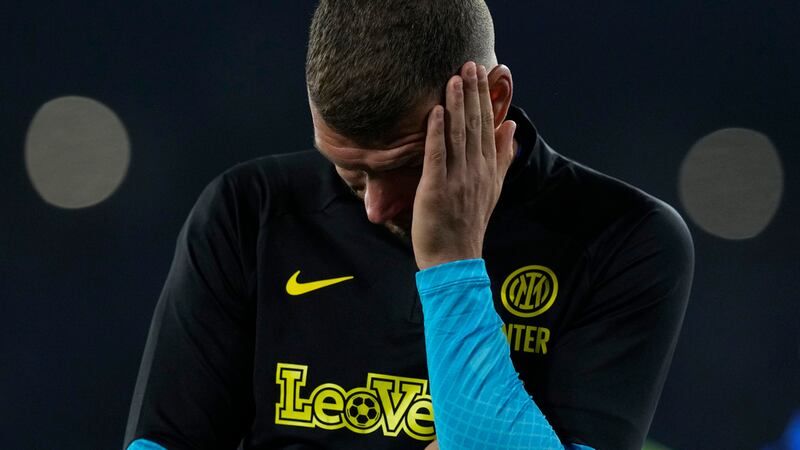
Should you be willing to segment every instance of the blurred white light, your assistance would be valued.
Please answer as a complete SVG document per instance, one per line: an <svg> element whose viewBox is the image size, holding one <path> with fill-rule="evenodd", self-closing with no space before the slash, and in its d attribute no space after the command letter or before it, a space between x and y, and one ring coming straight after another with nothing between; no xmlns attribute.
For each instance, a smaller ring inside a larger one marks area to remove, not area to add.
<svg viewBox="0 0 800 450"><path fill-rule="evenodd" d="M109 197L118 187L126 175L130 160L130 145L125 127L113 111L98 101L86 97L68 96L54 99L46 103L37 111L28 129L25 147L25 161L28 174L35 189L46 202L62 208L84 208L98 203Z"/></svg>
<svg viewBox="0 0 800 450"><path fill-rule="evenodd" d="M764 230L777 212L783 189L783 169L778 153L768 138L763 134L750 129L726 128L714 132L700 139L691 149L684 160L680 172L679 188L681 201L692 220L705 231L726 239L745 239L754 237Z"/></svg>

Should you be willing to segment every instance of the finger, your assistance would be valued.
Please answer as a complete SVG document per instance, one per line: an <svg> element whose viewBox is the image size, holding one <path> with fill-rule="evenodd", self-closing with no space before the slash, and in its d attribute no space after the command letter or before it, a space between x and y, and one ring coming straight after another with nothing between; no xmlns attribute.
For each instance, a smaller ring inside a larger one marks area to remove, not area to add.
<svg viewBox="0 0 800 450"><path fill-rule="evenodd" d="M463 81L460 76L453 76L448 84L446 98L446 127L445 131L446 147L447 177L461 175L466 164L465 153L466 138L464 123L464 108Z"/></svg>
<svg viewBox="0 0 800 450"><path fill-rule="evenodd" d="M503 180L515 156L515 151L513 138L517 125L514 121L507 120L497 129L495 137L497 148L497 176L498 184L502 185Z"/></svg>
<svg viewBox="0 0 800 450"><path fill-rule="evenodd" d="M481 107L478 90L477 69L475 63L470 61L463 66L461 73L464 80L464 110L466 134L466 147L465 156L468 164L471 161L483 161L482 149L481 126Z"/></svg>
<svg viewBox="0 0 800 450"><path fill-rule="evenodd" d="M425 146L425 154L423 163L422 180L432 183L438 183L443 182L446 177L446 161L447 155L445 137L444 114L443 108L437 104L429 113Z"/></svg>
<svg viewBox="0 0 800 450"><path fill-rule="evenodd" d="M488 78L486 69L482 64L478 68L478 86L480 103L481 119L481 142L482 154L492 170L496 167L496 156L497 150L495 146L495 137L494 114L489 89Z"/></svg>

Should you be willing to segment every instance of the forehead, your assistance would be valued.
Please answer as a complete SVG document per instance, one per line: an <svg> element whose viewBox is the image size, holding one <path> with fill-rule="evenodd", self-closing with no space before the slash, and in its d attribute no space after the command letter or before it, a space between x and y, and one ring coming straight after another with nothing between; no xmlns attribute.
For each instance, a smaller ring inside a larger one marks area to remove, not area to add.
<svg viewBox="0 0 800 450"><path fill-rule="evenodd" d="M344 167L352 166L357 167L365 166L374 169L388 169L399 165L424 153L428 113L436 102L424 102L399 122L388 139L386 145L373 148L360 146L352 140L330 128L317 112L313 105L310 101L310 107L314 124L315 146L336 165Z"/></svg>

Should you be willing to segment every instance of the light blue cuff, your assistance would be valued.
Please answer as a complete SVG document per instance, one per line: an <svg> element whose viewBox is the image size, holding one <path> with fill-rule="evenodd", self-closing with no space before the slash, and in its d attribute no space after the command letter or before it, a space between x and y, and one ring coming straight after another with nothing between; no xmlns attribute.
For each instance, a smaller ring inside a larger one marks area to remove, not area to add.
<svg viewBox="0 0 800 450"><path fill-rule="evenodd" d="M437 290L453 286L463 285L465 283L482 283L489 284L489 280L483 259L468 259L454 261L434 266L417 272L416 279L418 290L421 295Z"/></svg>
<svg viewBox="0 0 800 450"><path fill-rule="evenodd" d="M127 450L167 450L167 449L154 442L144 439L137 439L128 446Z"/></svg>

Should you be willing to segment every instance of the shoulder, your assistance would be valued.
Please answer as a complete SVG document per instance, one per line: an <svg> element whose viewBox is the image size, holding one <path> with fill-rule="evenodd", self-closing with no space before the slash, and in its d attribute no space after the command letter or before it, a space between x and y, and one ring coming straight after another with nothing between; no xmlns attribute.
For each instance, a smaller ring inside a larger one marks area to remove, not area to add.
<svg viewBox="0 0 800 450"><path fill-rule="evenodd" d="M331 164L314 149L298 152L265 156L238 163L221 173L209 183L200 198L206 197L219 206L235 205L236 209L242 213L265 220L267 216L292 212L309 212L321 210L334 198L341 193Z"/></svg>
<svg viewBox="0 0 800 450"><path fill-rule="evenodd" d="M593 169L561 155L544 145L539 193L534 202L539 210L544 212L542 219L587 247L622 243L633 234L648 235L660 239L665 243L691 246L691 236L684 220L671 205L633 185Z"/></svg>
<svg viewBox="0 0 800 450"><path fill-rule="evenodd" d="M584 185L584 198L582 207L590 211L594 218L597 228L587 233L587 243L592 253L612 255L625 247L641 255L657 253L669 253L673 262L693 260L693 245L691 235L685 222L678 212L671 205L639 188L615 178L577 164L576 172L582 174L580 183Z"/></svg>
<svg viewBox="0 0 800 450"><path fill-rule="evenodd" d="M236 164L213 178L204 188L194 205L184 226L187 239L194 240L199 238L208 239L227 234L242 242L256 239L259 231L272 218L289 213L309 213L321 210L340 194L341 187L334 178L335 172L324 158L314 150L294 153L264 156Z"/></svg>
<svg viewBox="0 0 800 450"><path fill-rule="evenodd" d="M581 243L589 263L590 284L601 285L613 279L627 279L632 285L637 283L632 277L640 277L639 285L652 287L657 283L663 291L672 291L677 285L689 287L694 269L694 247L690 231L680 214L668 203L632 185L556 154L553 165L554 170L548 182L552 191L550 201L558 204L568 212L560 218L559 225Z"/></svg>

